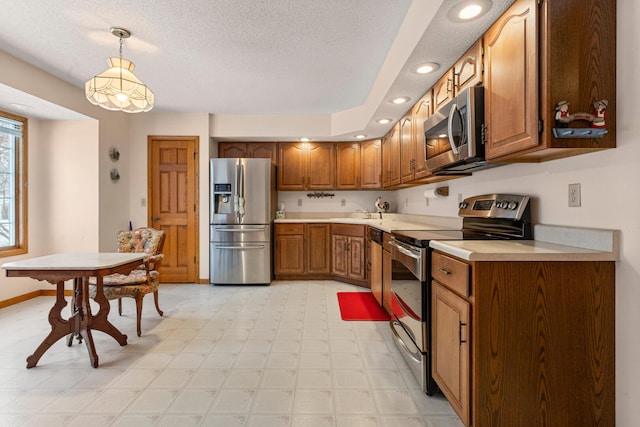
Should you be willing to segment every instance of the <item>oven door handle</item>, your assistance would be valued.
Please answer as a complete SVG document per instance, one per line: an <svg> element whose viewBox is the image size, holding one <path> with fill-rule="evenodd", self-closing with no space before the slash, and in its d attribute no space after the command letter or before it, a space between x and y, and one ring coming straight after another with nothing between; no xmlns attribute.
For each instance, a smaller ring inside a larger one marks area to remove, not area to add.
<svg viewBox="0 0 640 427"><path fill-rule="evenodd" d="M391 321L390 326L393 336L396 341L407 353L413 360L419 363L421 362L421 358L422 354L416 346L416 351L412 351L407 345L397 332L395 327L396 325L404 329L398 321Z"/></svg>
<svg viewBox="0 0 640 427"><path fill-rule="evenodd" d="M391 245L395 247L398 251L407 256L414 259L419 260L421 259L421 254L417 254L406 248L400 244L399 244L397 240L393 239L390 242Z"/></svg>
<svg viewBox="0 0 640 427"><path fill-rule="evenodd" d="M453 103L451 107L448 118L448 122L447 126L448 132L448 137L449 141L453 154L458 155L460 152L453 139L453 122L455 114L457 110L457 104Z"/></svg>

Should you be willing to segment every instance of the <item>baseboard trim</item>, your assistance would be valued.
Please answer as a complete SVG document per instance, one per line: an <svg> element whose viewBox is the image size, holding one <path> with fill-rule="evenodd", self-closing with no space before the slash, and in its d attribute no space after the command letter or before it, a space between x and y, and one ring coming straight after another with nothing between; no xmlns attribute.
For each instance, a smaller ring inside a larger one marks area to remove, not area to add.
<svg viewBox="0 0 640 427"><path fill-rule="evenodd" d="M57 291L53 290L38 290L2 301L0 301L0 309L20 303L40 296L55 296ZM73 296L73 290L65 290L65 296Z"/></svg>

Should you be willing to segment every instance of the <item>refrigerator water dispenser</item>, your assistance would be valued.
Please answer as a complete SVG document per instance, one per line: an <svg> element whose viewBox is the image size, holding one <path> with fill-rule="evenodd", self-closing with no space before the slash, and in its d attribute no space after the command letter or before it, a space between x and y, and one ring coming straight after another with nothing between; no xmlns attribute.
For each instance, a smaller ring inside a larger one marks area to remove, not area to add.
<svg viewBox="0 0 640 427"><path fill-rule="evenodd" d="M229 214L233 213L233 198L231 192L231 184L214 184L214 214Z"/></svg>

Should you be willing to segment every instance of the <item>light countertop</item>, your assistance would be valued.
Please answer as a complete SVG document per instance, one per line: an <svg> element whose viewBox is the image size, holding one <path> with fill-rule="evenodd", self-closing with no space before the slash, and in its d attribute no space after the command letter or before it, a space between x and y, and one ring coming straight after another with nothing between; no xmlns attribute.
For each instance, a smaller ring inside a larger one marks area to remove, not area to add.
<svg viewBox="0 0 640 427"><path fill-rule="evenodd" d="M384 214L381 220L375 212L370 219L359 217L323 217L319 216L301 217L294 217L283 219L278 219L273 222L277 223L331 223L354 224L368 225L383 230L381 231L389 232L397 230L455 230L460 229L462 224L460 219L456 218L425 216L404 215L398 214Z"/></svg>
<svg viewBox="0 0 640 427"><path fill-rule="evenodd" d="M619 231L615 230L535 224L533 234L535 240L520 241L508 240L430 241L430 247L469 261L619 261Z"/></svg>

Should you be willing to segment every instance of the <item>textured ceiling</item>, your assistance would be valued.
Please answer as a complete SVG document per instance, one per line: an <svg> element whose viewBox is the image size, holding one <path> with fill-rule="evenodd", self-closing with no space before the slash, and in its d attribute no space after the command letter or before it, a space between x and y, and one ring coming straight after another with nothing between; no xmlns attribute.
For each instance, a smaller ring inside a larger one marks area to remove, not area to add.
<svg viewBox="0 0 640 427"><path fill-rule="evenodd" d="M448 19L447 12L462 0L190 0L186 1L68 0L61 2L46 0L0 0L0 10L7 12L0 28L0 49L83 89L85 80L107 69L107 57L118 55L118 39L109 33L109 27L118 26L131 30L132 36L124 41L124 56L136 64L135 74L155 92L156 111L203 112L214 114L287 114L330 115L369 104L371 119L386 116L396 119L411 106L397 107L386 102L390 96L408 95L415 102L455 60L514 0L493 0L493 7L487 15L472 23L461 24ZM432 76L419 76L411 72L412 66L425 61L437 61L443 67ZM19 102L9 88L0 85L0 108L9 109L7 102ZM45 104L34 109L33 115L42 118L47 116ZM385 130L370 128L370 136ZM410 15L418 9L424 17ZM377 91L383 94L376 97L370 96Z"/></svg>

